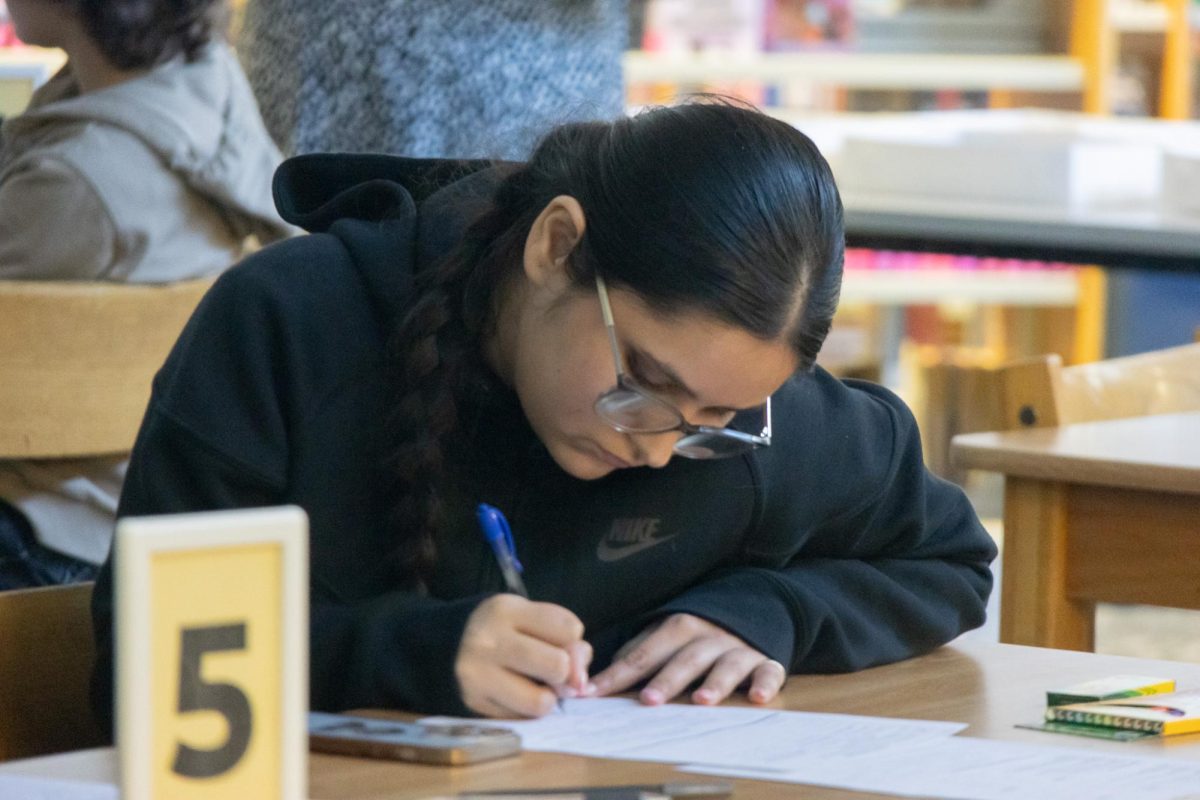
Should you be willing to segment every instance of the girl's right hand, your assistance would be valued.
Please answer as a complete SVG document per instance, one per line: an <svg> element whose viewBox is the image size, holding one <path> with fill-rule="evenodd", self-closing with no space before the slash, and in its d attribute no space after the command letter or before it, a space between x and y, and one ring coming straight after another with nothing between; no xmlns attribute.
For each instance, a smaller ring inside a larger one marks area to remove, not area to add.
<svg viewBox="0 0 1200 800"><path fill-rule="evenodd" d="M572 612L555 604L532 601L514 594L507 593L493 596L482 602L468 618L455 661L455 672L464 704L476 713L491 717L540 717L553 710L560 695L581 693L587 684L592 648L582 639L584 625Z"/></svg>

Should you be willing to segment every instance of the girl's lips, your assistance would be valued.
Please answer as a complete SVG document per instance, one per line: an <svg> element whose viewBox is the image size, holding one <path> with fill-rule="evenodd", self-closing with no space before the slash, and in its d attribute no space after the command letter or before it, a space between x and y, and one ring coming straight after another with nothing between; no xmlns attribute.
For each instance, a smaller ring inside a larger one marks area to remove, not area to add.
<svg viewBox="0 0 1200 800"><path fill-rule="evenodd" d="M632 467L632 465L616 456L598 445L595 445L595 454L598 459L609 466L619 469L624 469Z"/></svg>

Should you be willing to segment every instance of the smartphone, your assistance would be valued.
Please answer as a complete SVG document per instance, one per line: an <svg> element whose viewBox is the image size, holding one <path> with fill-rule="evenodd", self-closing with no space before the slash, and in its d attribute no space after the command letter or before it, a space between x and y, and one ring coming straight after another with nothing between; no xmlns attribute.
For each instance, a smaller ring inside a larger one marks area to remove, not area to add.
<svg viewBox="0 0 1200 800"><path fill-rule="evenodd" d="M447 765L469 764L515 755L521 752L521 739L515 732L505 728L471 724L426 724L354 715L310 712L308 716L309 748L314 752Z"/></svg>

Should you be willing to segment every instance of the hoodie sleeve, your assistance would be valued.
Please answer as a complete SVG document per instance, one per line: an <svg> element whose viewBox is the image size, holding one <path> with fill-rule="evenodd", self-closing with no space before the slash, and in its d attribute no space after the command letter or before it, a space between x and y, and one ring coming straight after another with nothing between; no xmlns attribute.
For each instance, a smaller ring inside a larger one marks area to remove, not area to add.
<svg viewBox="0 0 1200 800"><path fill-rule="evenodd" d="M724 569L656 611L654 617L685 611L718 624L796 673L851 671L907 658L930 650L981 624L993 581L989 566L998 551L959 488L930 474L924 466L915 420L899 400L879 387L837 390L826 388L827 393L851 392L852 407L839 409L840 419L825 419L826 433L807 423L782 432L806 446L778 450L763 462L764 510L758 528L747 541L744 564Z"/></svg>
<svg viewBox="0 0 1200 800"><path fill-rule="evenodd" d="M393 708L442 713L471 714L462 703L453 671L458 646L467 618L485 596L446 601L397 590L358 603L341 601L323 586L319 574L314 574L310 606L310 705L317 710L337 711L361 707ZM236 456L216 450L158 406L150 408L131 460L122 495L118 517L277 505L285 501L278 486ZM106 725L111 725L114 646L114 557L110 555L99 575L93 597L93 621L98 651L93 681L93 702L97 716Z"/></svg>
<svg viewBox="0 0 1200 800"><path fill-rule="evenodd" d="M114 261L117 253L117 232L111 217L88 181L66 162L51 158L37 158L17 168L0 186L0 280L95 280L104 278Z"/></svg>
<svg viewBox="0 0 1200 800"><path fill-rule="evenodd" d="M221 277L199 306L155 381L152 398L132 453L117 517L268 506L296 502L315 516L311 505L295 494L289 479L293 455L290 449L304 392L296 389L301 351L288 350L298 337L289 326L297 324L321 339L328 336L310 324L311 315L291 309L264 281L262 265L276 261L287 266L288 287L303 283L301 258L313 258L328 272L339 251L322 249L315 238L269 248ZM374 707L465 713L452 667L466 619L483 597L446 601L402 591L388 591L366 600L343 599L322 577L323 564L313 563L310 610L310 671L312 708L323 710ZM93 705L100 721L112 725L114 558L111 552L97 579L92 606L98 660L93 677ZM353 532L325 530L325 535L351 537Z"/></svg>

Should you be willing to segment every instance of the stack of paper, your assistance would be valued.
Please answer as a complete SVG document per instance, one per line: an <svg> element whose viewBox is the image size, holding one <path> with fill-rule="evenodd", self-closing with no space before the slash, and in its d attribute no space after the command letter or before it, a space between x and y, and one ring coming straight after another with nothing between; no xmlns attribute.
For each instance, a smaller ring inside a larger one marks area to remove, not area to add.
<svg viewBox="0 0 1200 800"><path fill-rule="evenodd" d="M783 711L769 709L680 705L643 706L632 699L566 700L562 711L541 719L502 723L522 735L524 750L680 764L685 771L779 782L810 784L885 794L961 800L1023 800L1052 797L1063 800L1200 800L1200 763L1166 758L1112 755L1107 752L1057 746L996 741L953 736L968 726L960 723Z"/></svg>

